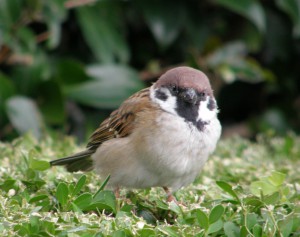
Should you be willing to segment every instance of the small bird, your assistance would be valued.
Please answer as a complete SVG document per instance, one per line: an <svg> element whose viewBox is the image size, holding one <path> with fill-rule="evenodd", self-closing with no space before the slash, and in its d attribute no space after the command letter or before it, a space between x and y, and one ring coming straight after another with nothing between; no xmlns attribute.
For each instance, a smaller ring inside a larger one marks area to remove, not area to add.
<svg viewBox="0 0 300 237"><path fill-rule="evenodd" d="M104 178L110 175L108 185L116 190L121 187L139 189L153 187L163 187L168 195L168 201L173 199L172 192L193 182L211 153L214 151L221 134L221 126L217 117L218 109L209 80L203 72L183 65L167 71L153 85L134 94L122 103L118 109L112 112L110 116L102 122L96 131L92 134L85 150L76 154L50 162L51 166L64 165L69 172L82 171L88 171L95 169Z"/></svg>

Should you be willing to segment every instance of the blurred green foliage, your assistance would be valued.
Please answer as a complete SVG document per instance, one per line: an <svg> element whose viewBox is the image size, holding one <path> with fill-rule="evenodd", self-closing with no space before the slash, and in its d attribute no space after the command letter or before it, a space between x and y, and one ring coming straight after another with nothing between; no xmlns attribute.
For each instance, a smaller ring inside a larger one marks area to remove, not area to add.
<svg viewBox="0 0 300 237"><path fill-rule="evenodd" d="M249 122L254 131L265 131L271 128L282 133L290 129L299 129L300 113L299 77L300 73L300 0L286 0L266 1L244 0L184 1L176 0L157 1L85 0L0 0L0 139L9 139L21 133L31 130L35 136L40 137L48 126L84 137L86 128L95 128L107 114L131 94L153 81L168 68L180 65L189 65L200 69L209 75L218 98L221 111L220 117L224 125L245 121Z"/></svg>

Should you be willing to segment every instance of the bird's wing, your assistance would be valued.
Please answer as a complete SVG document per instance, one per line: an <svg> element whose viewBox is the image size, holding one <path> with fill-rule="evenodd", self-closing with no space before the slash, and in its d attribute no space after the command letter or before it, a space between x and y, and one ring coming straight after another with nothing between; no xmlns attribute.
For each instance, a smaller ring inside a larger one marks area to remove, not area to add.
<svg viewBox="0 0 300 237"><path fill-rule="evenodd" d="M109 117L101 123L98 129L94 132L90 138L88 145L87 143L87 148L94 151L104 142L111 139L116 138L120 138L125 137L131 134L133 129L135 125L135 121L138 113L142 111L146 110L153 106L150 102L149 92L149 88L146 88L136 93L130 97L125 101L123 103L117 110L113 111Z"/></svg>
<svg viewBox="0 0 300 237"><path fill-rule="evenodd" d="M149 87L136 93L123 102L121 106L117 110L113 111L109 117L101 123L99 127L92 135L87 145L87 149L83 151L70 156L55 160L54 160L49 163L53 166L58 165L65 165L68 171L72 172L80 170L87 171L91 170L93 167L93 162L91 156L97 149L102 143L111 139L125 137L131 134L133 129L135 125L136 118L139 112L155 107L150 103L149 91Z"/></svg>

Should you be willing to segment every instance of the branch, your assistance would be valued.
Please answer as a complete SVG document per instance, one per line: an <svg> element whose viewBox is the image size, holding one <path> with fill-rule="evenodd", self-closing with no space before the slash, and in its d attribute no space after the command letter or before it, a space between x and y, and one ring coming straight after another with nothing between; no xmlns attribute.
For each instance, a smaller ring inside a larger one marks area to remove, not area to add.
<svg viewBox="0 0 300 237"><path fill-rule="evenodd" d="M64 6L68 9L69 9L85 5L94 3L98 0L69 0L65 2Z"/></svg>
<svg viewBox="0 0 300 237"><path fill-rule="evenodd" d="M0 50L0 64L6 60L9 56L11 53L11 52L10 48L5 45L2 45L1 49Z"/></svg>

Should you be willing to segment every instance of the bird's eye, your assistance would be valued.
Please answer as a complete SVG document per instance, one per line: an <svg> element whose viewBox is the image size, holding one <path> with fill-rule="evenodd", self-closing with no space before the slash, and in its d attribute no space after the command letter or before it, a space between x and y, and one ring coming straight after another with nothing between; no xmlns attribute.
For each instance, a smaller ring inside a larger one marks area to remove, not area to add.
<svg viewBox="0 0 300 237"><path fill-rule="evenodd" d="M172 92L177 93L178 91L178 89L176 85L172 85L171 88Z"/></svg>
<svg viewBox="0 0 300 237"><path fill-rule="evenodd" d="M206 93L204 92L200 92L199 95L201 98L205 97L206 95Z"/></svg>

